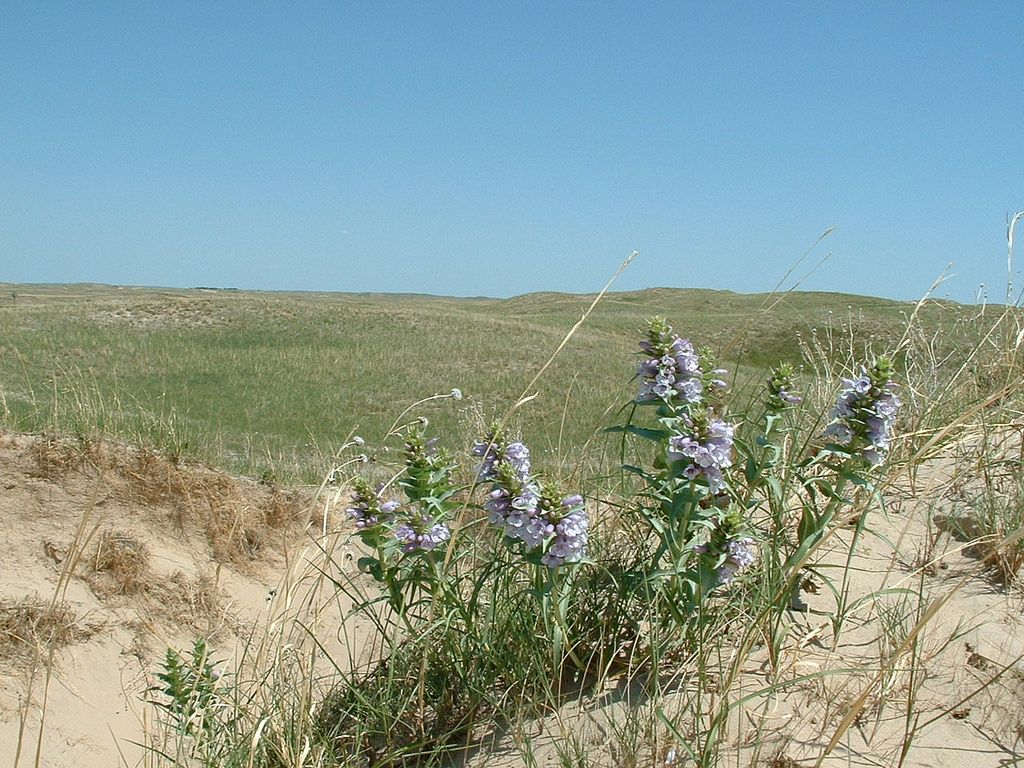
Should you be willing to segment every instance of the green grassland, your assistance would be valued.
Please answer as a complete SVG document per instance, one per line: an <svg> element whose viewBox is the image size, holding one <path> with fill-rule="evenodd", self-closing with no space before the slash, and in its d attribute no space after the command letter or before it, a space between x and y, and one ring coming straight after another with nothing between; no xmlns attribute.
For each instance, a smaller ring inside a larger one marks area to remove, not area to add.
<svg viewBox="0 0 1024 768"><path fill-rule="evenodd" d="M0 285L0 429L96 437L110 437L263 479L316 484L344 457L334 500L356 523L305 527L313 546L281 577L271 623L251 636L225 676L216 671L204 637L164 658L148 751L153 766L454 766L478 749L482 766L512 744L520 766L812 765L843 748L892 766L920 745L923 765L935 764L921 735L962 726L993 742L1024 731L1019 715L998 702L1018 700L1021 656L979 664L971 643L999 624L1022 573L1020 440L1023 318L1019 307L972 307L933 301L912 304L841 294L742 295L719 291L660 289L606 295L592 308L595 296L542 293L504 299L57 286ZM641 328L659 314L730 371L726 409L671 398L629 420ZM509 416L530 447L535 470L515 464L506 432L502 463L479 493L469 487L478 460L465 451L488 419ZM725 490L685 474L698 460L667 458L677 437L712 439L707 413L729 419ZM499 502L537 487L536 518L551 524L544 552L513 539ZM761 385L780 361L796 368L798 407L766 406ZM408 446L365 468L356 452L376 450L394 422L429 417L429 433L405 429ZM862 403L839 378L877 355L893 356L875 365ZM965 696L951 675L938 698L925 701L939 675L964 666L980 673ZM545 562L566 540L590 528L578 564ZM342 647L329 655L317 634L344 604ZM896 724L882 740L849 745L871 718ZM233 518L210 535L228 553L237 527ZM851 431L837 446L822 434L831 420ZM591 704L600 700L607 723L587 732ZM777 722L776 711L806 707L808 720ZM553 738L542 762L532 738L546 727ZM987 609L959 591L983 583ZM429 447L437 433L458 458ZM976 699L982 726L963 721ZM862 442L874 419L886 435ZM159 462L183 475L195 467ZM878 466L864 446L886 454Z"/></svg>
<svg viewBox="0 0 1024 768"><path fill-rule="evenodd" d="M435 297L422 295L258 292L199 289L122 288L96 285L5 285L0 285L0 412L7 427L34 432L99 433L147 443L250 475L271 474L282 480L314 482L328 469L334 452L353 432L377 443L403 408L424 397L460 388L463 401L437 400L418 408L453 447L469 443L481 420L505 411L517 398L593 300L593 295L538 293L508 299ZM715 351L737 390L762 379L769 366L783 360L800 364L802 347L817 345L829 351L884 352L898 341L914 304L842 294L743 295L725 291L652 289L607 294L537 384L535 398L516 413L523 434L541 453L571 462L575 451L595 435L632 394L639 328L650 315L665 315L680 334ZM953 304L929 303L922 315L928 328L954 328L968 310Z"/></svg>

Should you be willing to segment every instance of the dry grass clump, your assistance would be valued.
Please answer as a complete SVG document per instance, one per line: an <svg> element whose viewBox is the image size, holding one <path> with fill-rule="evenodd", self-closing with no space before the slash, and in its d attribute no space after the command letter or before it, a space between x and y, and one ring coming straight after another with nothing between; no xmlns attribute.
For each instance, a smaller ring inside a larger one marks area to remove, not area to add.
<svg viewBox="0 0 1024 768"><path fill-rule="evenodd" d="M204 573L191 577L182 571L159 577L149 569L148 559L142 564L136 551L118 541L109 553L100 556L111 557L112 569L108 571L89 570L84 579L101 599L115 596L135 598L138 602L134 604L142 620L138 627L142 628L151 623L193 630L212 638L225 632L238 633L242 628L242 624L230 607L224 593L218 586L216 577ZM95 569L95 558L89 565Z"/></svg>
<svg viewBox="0 0 1024 768"><path fill-rule="evenodd" d="M92 572L86 577L94 591L102 595L118 595L137 594L147 589L150 575L150 554L147 546L136 538L122 531L106 531L101 534L94 554L89 563Z"/></svg>
<svg viewBox="0 0 1024 768"><path fill-rule="evenodd" d="M1024 441L1019 431L1000 429L965 447L959 457L965 468L965 478L950 488L954 513L935 522L960 540L969 544L966 551L984 563L996 581L1008 586L1015 583L1024 571L1024 466L1021 461L1024 454Z"/></svg>
<svg viewBox="0 0 1024 768"><path fill-rule="evenodd" d="M20 666L29 666L46 653L47 649L57 649L89 638L96 632L96 628L82 624L66 602L55 603L43 600L38 597L25 597L18 600L0 597L0 659L5 665Z"/></svg>
<svg viewBox="0 0 1024 768"><path fill-rule="evenodd" d="M186 513L197 519L202 526L215 560L243 567L262 554L277 548L283 541L283 532L294 526L304 523L307 516L307 503L298 493L282 491L278 488L218 481L228 479L221 476L210 483L198 482L192 489L192 495L184 497Z"/></svg>
<svg viewBox="0 0 1024 768"><path fill-rule="evenodd" d="M214 575L204 573L192 578L178 570L167 578L152 584L146 589L146 595L154 615L161 620L194 630L209 638L214 638L225 632L238 633L242 628L241 623L232 611Z"/></svg>
<svg viewBox="0 0 1024 768"><path fill-rule="evenodd" d="M52 434L44 434L30 444L28 453L33 463L31 474L36 477L49 480L58 480L74 470L78 470L88 464L96 465L100 460L101 444L88 438L71 439Z"/></svg>
<svg viewBox="0 0 1024 768"><path fill-rule="evenodd" d="M105 598L116 596L137 598L144 613L160 622L198 630L210 638L225 629L238 630L239 623L230 610L216 576L205 573L192 577L180 570L163 577L152 570L150 549L135 536L120 530L107 530L100 535L93 554L81 562L82 576L98 597Z"/></svg>
<svg viewBox="0 0 1024 768"><path fill-rule="evenodd" d="M91 469L111 476L108 490L130 503L169 509L178 528L183 531L190 525L198 525L207 540L215 561L245 567L261 554L276 548L285 530L305 523L308 518L308 502L301 494L271 485L236 479L222 472L186 463L175 453L161 453L151 448L136 448L107 441L82 438L75 440L46 435L33 442L28 451L35 476L51 480L63 478L74 471ZM122 560L133 557L139 560L138 548L119 546L111 539L108 554ZM97 572L110 569L98 566Z"/></svg>

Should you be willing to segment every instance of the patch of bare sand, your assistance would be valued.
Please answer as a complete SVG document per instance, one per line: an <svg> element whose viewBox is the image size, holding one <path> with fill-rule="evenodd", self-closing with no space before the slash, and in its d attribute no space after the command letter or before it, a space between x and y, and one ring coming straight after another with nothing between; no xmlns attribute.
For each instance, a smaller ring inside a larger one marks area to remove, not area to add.
<svg viewBox="0 0 1024 768"><path fill-rule="evenodd" d="M167 647L188 649L197 636L210 637L217 660L229 660L245 639L258 630L273 607L271 598L286 567L284 543L301 542L312 519L310 493L283 491L125 446L0 433L0 513L6 545L0 550L0 608L10 630L0 638L0 765L94 768L142 764L147 733L145 700ZM51 629L55 615L71 629L58 638Z"/></svg>

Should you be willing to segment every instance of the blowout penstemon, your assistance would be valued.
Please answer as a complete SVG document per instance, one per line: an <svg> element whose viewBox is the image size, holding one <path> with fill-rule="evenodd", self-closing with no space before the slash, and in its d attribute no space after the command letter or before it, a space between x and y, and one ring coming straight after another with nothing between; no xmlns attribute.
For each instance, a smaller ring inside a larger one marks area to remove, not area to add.
<svg viewBox="0 0 1024 768"><path fill-rule="evenodd" d="M362 478L354 478L347 514L354 522L357 535L375 554L358 559L360 568L386 587L388 599L399 616L408 621L410 609L419 603L424 596L435 596L444 586L442 570L443 551L451 536L446 520L455 505L453 498L457 491L452 482L453 463L448 455L438 447L436 438L427 439L424 434L425 421L418 420L405 429L403 450L404 470L393 480L404 493L405 502L388 496L389 483L372 486Z"/></svg>
<svg viewBox="0 0 1024 768"><path fill-rule="evenodd" d="M714 369L707 373L702 370L700 357L689 340L680 338L662 318L654 318L649 321L646 337L639 345L642 351L651 356L640 363L637 373L641 380L639 391L635 399L636 403L660 403L659 415L662 423L670 428L667 450L667 461L680 463L684 477L689 480L704 479L712 495L721 492L726 486L724 471L732 465L734 427L715 413L726 385L722 378L727 372L723 369Z"/></svg>
<svg viewBox="0 0 1024 768"><path fill-rule="evenodd" d="M588 520L582 495L576 494L562 498L556 507L554 499L546 494L542 494L542 506L545 516L553 526L554 536L542 558L542 563L550 568L557 568L567 563L580 562L587 554Z"/></svg>
<svg viewBox="0 0 1024 768"><path fill-rule="evenodd" d="M639 387L634 403L655 406L660 429L653 430L628 426L613 429L659 441L661 451L656 474L644 473L650 486L648 498L658 500L655 505L641 504L640 511L662 543L648 567L664 581L667 597L686 612L711 588L729 583L756 559L757 547L753 538L746 534L746 523L742 515L729 509L732 504L728 475L733 463L735 426L722 416L721 396L726 387L724 369L703 370L701 356L690 341L677 336L663 318L651 319L639 347L646 356L638 366Z"/></svg>
<svg viewBox="0 0 1024 768"><path fill-rule="evenodd" d="M345 509L364 541L372 546L377 546L382 543L380 538L388 526L394 519L396 510L401 506L399 501L394 499L382 500L383 485L373 489L368 482L361 478L354 478L349 508Z"/></svg>
<svg viewBox="0 0 1024 768"><path fill-rule="evenodd" d="M450 511L450 499L457 493L452 482L452 472L455 466L450 457L438 447L438 438L425 439L422 425L407 431L403 448L406 468L399 481L412 507L400 520L394 529L394 534L404 553L429 552L439 547L450 538L450 532L444 520Z"/></svg>
<svg viewBox="0 0 1024 768"><path fill-rule="evenodd" d="M395 537L405 553L411 553L418 550L429 551L434 549L442 544L450 538L450 531L446 525L436 522L424 514L411 516L404 522L396 526L394 531Z"/></svg>
<svg viewBox="0 0 1024 768"><path fill-rule="evenodd" d="M803 399L796 391L794 380L795 373L791 364L783 363L772 370L767 383L767 396L765 404L770 413L782 413L800 404Z"/></svg>
<svg viewBox="0 0 1024 768"><path fill-rule="evenodd" d="M720 369L712 371L709 377L700 368L700 359L691 342L676 335L662 317L649 320L645 339L640 342L640 349L650 356L639 364L637 373L640 379L640 387L635 400L639 403L662 401L669 404L676 402L699 404L709 399L707 395L727 388L721 377L726 372Z"/></svg>
<svg viewBox="0 0 1024 768"><path fill-rule="evenodd" d="M768 540L757 574L759 585L774 583L780 607L800 607L800 575L814 549L832 527L838 510L850 503L843 493L845 482L870 487L868 468L883 463L890 450L899 400L894 392L891 362L883 358L844 382L824 434L829 444L800 458L795 435L802 421L793 412L801 402L790 364L772 369L762 400L765 428L751 436L731 421L723 402L726 371L714 366L708 353L676 334L664 319L654 317L645 330L637 373L638 382L625 424L609 430L653 442L649 465L623 467L641 479L632 500L621 506L636 512L647 525L608 526L628 536L641 531L621 558L602 562L628 617L635 606L655 619L646 624L653 643L685 641L705 609L724 605L724 601L702 602L717 595L744 596L742 583ZM447 527L455 511L472 509L468 489L453 486L454 460L425 435L426 421L418 420L388 433L402 437L404 468L384 484L354 479L348 512L357 534L375 555L359 559L359 565L385 587L385 597L413 637L421 620L469 630L488 619L489 599L517 588L519 596L537 600L535 614L544 623L556 665L570 657L581 671L589 666L575 655L580 645L573 613L595 585L590 572L573 566L588 563L589 519L582 495L566 493L534 472L528 447L497 425L473 444L477 483L487 488L482 506L490 523L503 534L507 552ZM795 498L800 500L802 515L794 538L791 513ZM502 591L488 592L497 573L506 578ZM364 453L350 463L371 460ZM488 568L473 571L479 560Z"/></svg>
<svg viewBox="0 0 1024 768"><path fill-rule="evenodd" d="M681 413L679 427L684 429L683 434L674 434L669 438L667 456L670 461L684 463L683 476L690 480L703 478L711 494L716 494L724 490L726 483L723 471L732 466L734 426L716 417L709 411L693 414Z"/></svg>
<svg viewBox="0 0 1024 768"><path fill-rule="evenodd" d="M824 436L843 448L848 455L859 458L873 466L881 464L887 456L894 430L896 414L901 403L898 397L894 394L895 384L892 380L892 362L887 358L880 358L869 368L862 368L857 378L843 378L843 385L831 414L832 422L825 430Z"/></svg>
<svg viewBox="0 0 1024 768"><path fill-rule="evenodd" d="M808 609L800 597L799 575L805 561L827 534L840 510L850 503L843 491L847 484L853 482L864 488L873 488L872 479L863 471L881 465L888 456L900 400L894 393L893 365L890 359L881 356L868 368L862 366L856 378L844 378L836 402L829 415L831 421L822 434L826 444L794 466L806 489L796 536L796 545L781 566L787 580L788 607L803 611ZM865 514L857 515L856 538L864 525ZM824 504L820 500L820 491L825 491ZM845 570L844 587L839 594L845 595ZM838 610L836 616L841 617L843 610Z"/></svg>
<svg viewBox="0 0 1024 768"><path fill-rule="evenodd" d="M362 478L354 478L349 507L345 510L355 524L358 534L369 545L379 549L389 542L397 543L404 554L436 549L450 538L450 532L443 520L447 513L447 500L455 493L451 483L451 466L446 456L437 449L437 438L425 440L421 431L415 430L407 434L404 448L406 468L398 483L405 491L409 503L403 504L396 499L383 499L384 485L373 488Z"/></svg>
<svg viewBox="0 0 1024 768"><path fill-rule="evenodd" d="M481 460L477 473L478 481L492 485L484 506L492 524L500 528L510 542L520 542L524 553L552 569L556 569L568 563L578 563L586 557L588 519L581 495L562 496L555 487L541 482L531 473L529 450L523 442L507 440L502 430L493 428L486 438L475 441L472 453Z"/></svg>
<svg viewBox="0 0 1024 768"><path fill-rule="evenodd" d="M753 539L749 537L728 539L724 549L725 558L723 562L718 568L716 572L720 584L727 584L732 581L738 572L754 563L757 556L757 548Z"/></svg>

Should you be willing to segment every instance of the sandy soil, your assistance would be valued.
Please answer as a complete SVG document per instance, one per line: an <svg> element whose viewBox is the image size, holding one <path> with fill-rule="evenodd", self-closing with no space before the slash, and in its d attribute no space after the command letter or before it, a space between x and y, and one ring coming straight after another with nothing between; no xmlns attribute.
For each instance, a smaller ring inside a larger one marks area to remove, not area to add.
<svg viewBox="0 0 1024 768"><path fill-rule="evenodd" d="M117 448L50 443L40 437L0 435L0 517L6 544L0 551L0 599L7 614L31 604L44 613L62 607L65 642L54 655L49 679L28 638L0 637L0 765L94 768L143 764L152 710L143 705L167 647L188 648L196 635L212 635L217 657L228 665L242 638L263 630L282 615L282 576L311 554L305 529L323 525L310 494L287 496L261 485ZM917 730L902 765L971 768L1019 764L1024 754L1024 622L1020 587L999 585L984 576L968 544L928 526L928 515L948 514L958 503L950 492L949 463L937 462L916 492L896 489L887 513L874 515L850 569L850 612L837 643L829 616L836 603L827 588L804 594L810 611L797 615L787 650L775 669L758 649L745 661L735 690L746 693L778 684L778 691L736 709L721 740L733 756L726 765L811 766L845 720L849 724L824 766L897 766L907 732ZM594 751L594 765L670 766L687 764L667 732L657 733L629 757L611 748L624 706L644 706L634 692L613 685L530 727L529 744L538 765L556 765L556 745L571 736ZM480 766L523 766L521 734L485 738L465 761ZM316 632L328 651L343 658L348 637L366 629L330 623L346 609L341 603ZM838 530L824 562L842 566L853 526ZM921 634L914 635L915 606L936 612ZM131 572L132 555L144 551L145 568ZM112 567L103 557L110 550L120 555ZM917 655L913 666L900 651L909 648ZM815 677L822 669L847 671ZM341 550L334 562L350 561Z"/></svg>
<svg viewBox="0 0 1024 768"><path fill-rule="evenodd" d="M196 635L212 636L217 658L228 660L239 639L248 635L271 610L272 597L286 565L278 539L301 543L305 497L292 496L283 510L266 487L205 470L176 466L161 457L140 457L129 449L65 444L53 445L38 437L0 435L0 513L6 545L0 550L0 597L8 617L18 604L45 611L57 605L69 612L70 638L54 655L51 678L47 679L29 637L0 636L0 680L0 765L93 768L141 764L147 732L145 700L167 647L188 649ZM231 534L231 517L267 516L268 509L296 519L271 521L251 530L236 525L237 545L225 544L219 524ZM132 553L142 547L146 563L140 573L120 573L118 562L103 563L103 549ZM202 490L194 499L182 496L188 487Z"/></svg>

